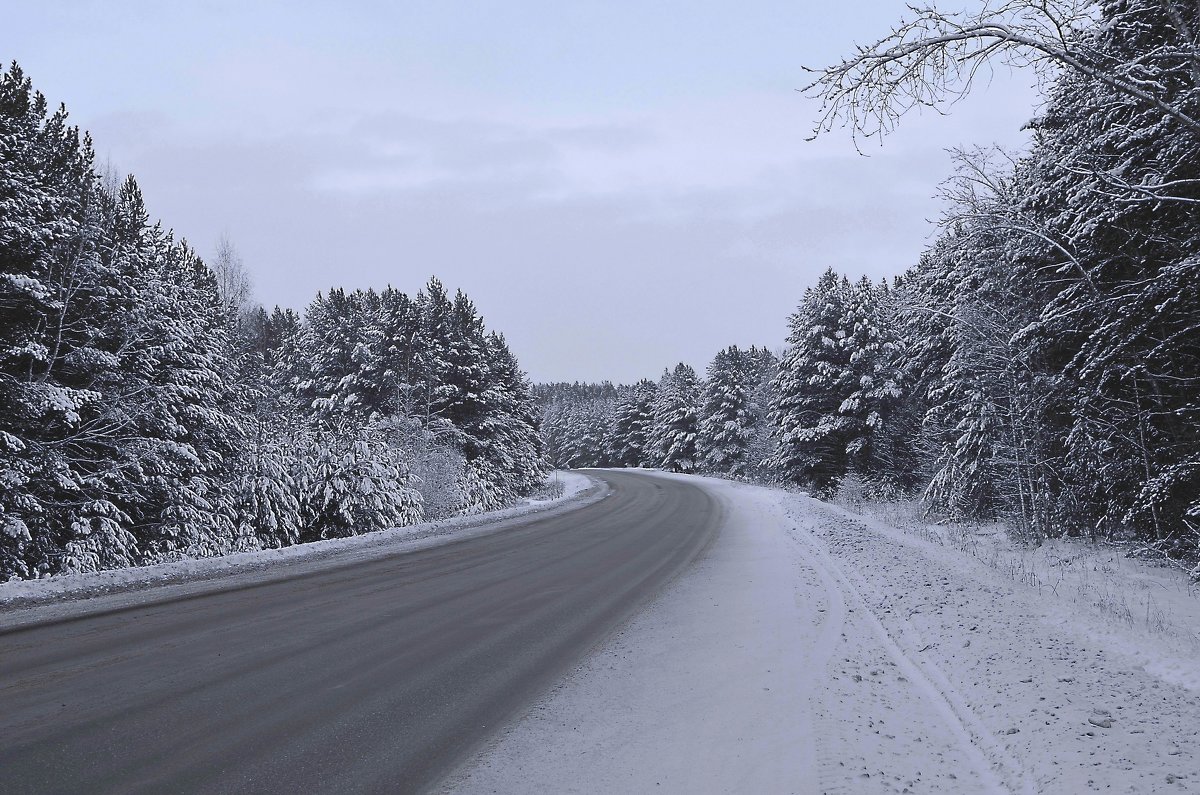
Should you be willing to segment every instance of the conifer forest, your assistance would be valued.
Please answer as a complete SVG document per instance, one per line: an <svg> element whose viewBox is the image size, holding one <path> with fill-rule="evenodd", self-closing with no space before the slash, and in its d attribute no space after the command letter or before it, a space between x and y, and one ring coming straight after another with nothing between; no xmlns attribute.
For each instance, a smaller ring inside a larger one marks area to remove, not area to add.
<svg viewBox="0 0 1200 795"><path fill-rule="evenodd" d="M28 578L278 547L495 508L541 484L545 474L532 390L502 335L489 330L466 293L451 294L435 277L413 296L396 289L346 291L337 287L315 297L304 313L252 305L236 251L226 244L210 264L151 217L134 177L117 181L98 170L90 140L69 124L65 109L52 110L15 63L0 78L0 452L0 577Z"/></svg>
<svg viewBox="0 0 1200 795"><path fill-rule="evenodd" d="M1141 542L1177 560L1194 558L1200 538L1200 94L1195 51L1178 42L1194 26L1170 3L1123 0L1104 4L1092 25L1073 20L1091 60L1072 64L1046 44L961 25L937 46L976 41L1033 47L1060 62L1030 123L1035 143L1027 153L964 148L942 189L946 208L936 241L901 275L882 283L828 271L799 300L785 345L725 348L702 373L683 363L636 384L530 384L502 335L489 329L465 292L451 295L435 277L417 292L329 289L300 313L254 304L232 245L207 262L153 218L133 177L122 180L98 167L90 139L45 101L16 63L0 78L0 455L0 577L29 578L288 545L502 506L540 485L551 467L638 466L796 484L827 496L852 477L876 497L921 496L938 516L1004 520L1026 542L1065 535ZM905 43L944 30L949 18L930 12L895 30L883 60L864 53L824 72L809 87L826 101L819 134L840 122L866 137L886 133L909 107L938 101L965 73L935 59L950 52Z"/></svg>

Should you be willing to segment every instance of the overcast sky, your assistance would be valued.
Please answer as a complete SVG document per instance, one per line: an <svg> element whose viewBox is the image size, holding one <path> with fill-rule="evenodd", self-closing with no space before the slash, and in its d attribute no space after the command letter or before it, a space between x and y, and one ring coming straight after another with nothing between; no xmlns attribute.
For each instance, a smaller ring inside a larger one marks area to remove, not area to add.
<svg viewBox="0 0 1200 795"><path fill-rule="evenodd" d="M904 2L563 2L189 2L58 2L6 4L0 58L18 61L52 103L66 102L75 122L92 132L100 158L139 178L152 213L207 255L227 233L250 267L259 301L302 309L321 288L393 285L414 294L431 274L472 296L491 328L504 332L530 377L541 380L637 380L682 360L701 368L726 344L782 346L788 316L806 288L829 265L849 275L893 276L913 263L934 234L937 186L950 172L946 146L978 143L1022 147L1035 100L1030 75L1001 73L949 115L905 118L899 132L861 157L845 133L806 142L816 107L796 91L807 82L802 67L822 65L883 34L904 12Z"/></svg>

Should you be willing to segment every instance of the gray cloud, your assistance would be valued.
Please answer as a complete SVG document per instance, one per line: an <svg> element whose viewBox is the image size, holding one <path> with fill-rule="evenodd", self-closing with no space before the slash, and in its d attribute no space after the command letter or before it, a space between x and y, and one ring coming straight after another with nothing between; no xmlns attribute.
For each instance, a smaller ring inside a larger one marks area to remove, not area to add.
<svg viewBox="0 0 1200 795"><path fill-rule="evenodd" d="M98 120L98 139L120 142L111 151L115 162L137 171L152 208L203 251L227 232L245 255L263 302L303 307L316 292L335 284L353 287L392 285L415 292L432 273L472 294L492 326L503 331L535 379L638 379L682 359L701 368L716 350L730 343L782 345L787 317L804 290L825 267L880 277L900 272L914 261L929 238L936 183L945 176L949 161L936 140L903 139L866 159L839 141L805 147L795 131L773 125L757 99L729 106L599 122L523 124L491 119L440 119L390 112L349 117L305 130L234 136L184 128L150 115L120 114ZM752 125L737 117L757 108L760 115Z"/></svg>

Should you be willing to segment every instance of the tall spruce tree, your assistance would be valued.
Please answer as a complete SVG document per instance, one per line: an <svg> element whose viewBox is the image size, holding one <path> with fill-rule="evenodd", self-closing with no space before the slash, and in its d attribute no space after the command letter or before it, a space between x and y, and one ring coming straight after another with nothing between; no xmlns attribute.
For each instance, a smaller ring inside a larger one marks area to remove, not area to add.
<svg viewBox="0 0 1200 795"><path fill-rule="evenodd" d="M756 386L754 364L750 354L733 345L717 353L707 369L697 445L703 467L719 473L741 476L747 475L749 450L754 429L761 418L755 414L751 397Z"/></svg>
<svg viewBox="0 0 1200 795"><path fill-rule="evenodd" d="M700 383L692 367L680 362L672 371L664 372L658 386L654 409L654 421L651 447L655 455L657 466L674 472L692 472L698 468L697 441L699 429Z"/></svg>
<svg viewBox="0 0 1200 795"><path fill-rule="evenodd" d="M818 493L830 493L850 469L850 456L847 451L857 423L843 411L844 404L857 387L857 380L851 366L851 353L843 343L848 335L844 326L851 300L849 283L830 269L823 274L816 285L806 291L799 307L789 320L788 346L776 380L778 395L772 417L780 429L779 445L772 463L786 479L811 485Z"/></svg>
<svg viewBox="0 0 1200 795"><path fill-rule="evenodd" d="M615 406L612 427L608 440L608 457L614 466L628 467L653 466L655 462L651 443L654 423L654 408L657 396L657 385L648 379L644 379L636 384L626 388Z"/></svg>

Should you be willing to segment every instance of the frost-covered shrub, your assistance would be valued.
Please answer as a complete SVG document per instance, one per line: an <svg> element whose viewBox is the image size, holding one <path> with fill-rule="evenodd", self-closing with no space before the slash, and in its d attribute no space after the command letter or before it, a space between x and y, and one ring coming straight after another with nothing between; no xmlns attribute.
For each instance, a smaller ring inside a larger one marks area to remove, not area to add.
<svg viewBox="0 0 1200 795"><path fill-rule="evenodd" d="M465 467L463 479L463 499L458 513L466 515L475 514L500 508L505 502L503 493L488 472L486 462L478 458Z"/></svg>
<svg viewBox="0 0 1200 795"><path fill-rule="evenodd" d="M420 522L424 516L421 495L409 485L409 472L399 453L385 442L379 434L363 430L348 434L331 433L317 439L312 449L311 463L306 469L301 486L302 515L305 520L302 536L303 540L343 537Z"/></svg>
<svg viewBox="0 0 1200 795"><path fill-rule="evenodd" d="M293 449L278 443L262 444L244 455L240 462L230 496L235 533L239 546L250 548L256 542L259 548L278 548L299 543L301 521L298 488L293 475L297 468Z"/></svg>
<svg viewBox="0 0 1200 795"><path fill-rule="evenodd" d="M390 446L402 455L408 464L409 476L408 485L421 495L426 521L447 518L459 512L464 502L463 482L466 463L462 453L446 440L446 434L439 434L410 417L389 417L376 420L373 427L384 436Z"/></svg>
<svg viewBox="0 0 1200 795"><path fill-rule="evenodd" d="M99 500L84 505L70 523L70 538L65 544L60 566L64 573L82 573L135 565L139 558L136 540L128 529L129 517L116 508L111 502Z"/></svg>
<svg viewBox="0 0 1200 795"><path fill-rule="evenodd" d="M415 449L410 464L412 486L421 494L427 519L441 519L454 515L464 503L464 475L465 462L462 454L452 448L439 445L432 445Z"/></svg>

